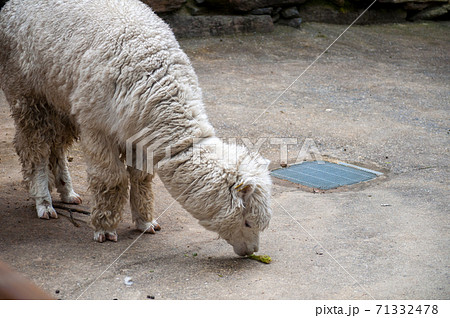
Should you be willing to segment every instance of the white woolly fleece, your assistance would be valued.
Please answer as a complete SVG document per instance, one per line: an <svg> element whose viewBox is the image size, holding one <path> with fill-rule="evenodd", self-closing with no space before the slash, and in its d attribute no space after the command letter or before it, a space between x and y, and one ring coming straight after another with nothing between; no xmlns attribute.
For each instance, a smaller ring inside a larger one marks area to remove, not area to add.
<svg viewBox="0 0 450 318"><path fill-rule="evenodd" d="M218 233L234 246L235 252L242 255L257 251L260 231L267 227L271 216L270 203L270 179L266 165L258 155L249 153L242 147L232 148L225 146L228 157L235 157L235 161L222 161L213 156L211 149L196 151L194 141L197 137L224 145L214 137L214 130L207 118L197 77L186 54L181 50L171 30L148 6L137 0L79 0L75 1L55 0L10 0L2 9L0 16L0 87L4 90L16 124L15 145L23 166L24 176L35 193L44 193L46 202L51 202L47 185L36 180L62 180L61 173L54 172L54 176L43 177L36 172L36 166L49 175L51 169L43 169L53 162L63 162L66 148L79 136L87 159L89 182L94 195L92 222L97 240L118 239L115 232L127 197L128 181L131 181L131 195L133 218L139 229L153 222L153 193L151 189L151 176L128 167L128 175L123 163L127 139L147 128L156 138L146 146L153 149L154 164L164 158L166 148L170 145L174 157L161 163L159 173L168 190L205 227ZM64 172L61 193L73 193L67 168L64 164L59 170ZM82 201L74 192L69 199L76 203Z"/></svg>

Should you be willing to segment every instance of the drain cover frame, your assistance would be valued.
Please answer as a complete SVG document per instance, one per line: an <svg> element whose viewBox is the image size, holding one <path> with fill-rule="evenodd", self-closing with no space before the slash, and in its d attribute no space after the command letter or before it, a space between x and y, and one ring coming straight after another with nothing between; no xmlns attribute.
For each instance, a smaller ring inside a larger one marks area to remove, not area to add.
<svg viewBox="0 0 450 318"><path fill-rule="evenodd" d="M306 161L301 163L292 165L288 167L278 169L271 171L271 176L310 188L314 188L324 190L330 190L339 188L345 186L353 185L376 179L378 177L383 175L383 173L344 162L314 161Z"/></svg>

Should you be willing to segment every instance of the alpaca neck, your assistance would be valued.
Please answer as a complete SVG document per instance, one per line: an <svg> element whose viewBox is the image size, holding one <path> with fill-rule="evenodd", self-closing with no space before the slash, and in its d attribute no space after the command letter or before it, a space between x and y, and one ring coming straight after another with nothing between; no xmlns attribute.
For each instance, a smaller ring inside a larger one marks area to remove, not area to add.
<svg viewBox="0 0 450 318"><path fill-rule="evenodd" d="M209 146L203 147L205 145L209 145L214 144L218 147L225 146L220 140L214 137L210 137L202 140L198 143L170 158L162 160L158 166L158 173L165 186L174 199L180 203L184 208L196 218L200 220L213 218L223 207L217 206L216 202L229 202L227 197L229 193L229 183L230 174L225 171L224 167L221 163L214 155Z"/></svg>

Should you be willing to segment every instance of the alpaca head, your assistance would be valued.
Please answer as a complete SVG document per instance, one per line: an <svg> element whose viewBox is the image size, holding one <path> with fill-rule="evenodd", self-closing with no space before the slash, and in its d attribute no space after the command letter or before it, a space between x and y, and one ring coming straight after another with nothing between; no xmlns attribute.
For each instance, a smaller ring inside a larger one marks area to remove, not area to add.
<svg viewBox="0 0 450 318"><path fill-rule="evenodd" d="M233 246L235 253L241 256L249 255L259 250L259 235L268 225L272 215L270 206L271 190L271 180L268 169L268 161L257 154L251 153L245 148L238 146L230 147L216 138L211 138L202 144L199 152L191 149L164 161L159 165L158 174L173 197L207 229L215 232Z"/></svg>
<svg viewBox="0 0 450 318"><path fill-rule="evenodd" d="M259 235L269 224L272 214L270 206L271 188L271 179L267 167L269 162L256 154L249 154L245 148L238 148L238 161L228 176L226 184L227 190L221 190L221 198L218 202L225 202L216 213L214 213L210 219L204 219L199 222L204 227L217 233L231 245L232 245L235 253L241 256L248 255L258 251L259 247ZM222 193L226 191L226 195Z"/></svg>
<svg viewBox="0 0 450 318"><path fill-rule="evenodd" d="M258 251L259 247L259 235L269 224L272 214L270 206L270 194L271 182L268 173L263 175L249 176L245 177L232 184L230 188L230 204L214 215L213 218L199 221L201 225L208 229L216 232L231 245L232 245L235 253L241 256L248 255Z"/></svg>

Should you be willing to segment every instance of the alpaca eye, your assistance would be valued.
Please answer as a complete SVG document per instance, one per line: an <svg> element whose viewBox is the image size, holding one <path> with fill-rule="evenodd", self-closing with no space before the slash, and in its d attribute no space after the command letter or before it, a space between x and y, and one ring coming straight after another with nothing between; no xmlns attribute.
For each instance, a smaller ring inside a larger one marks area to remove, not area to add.
<svg viewBox="0 0 450 318"><path fill-rule="evenodd" d="M251 228L250 224L246 221L245 222L245 227Z"/></svg>

